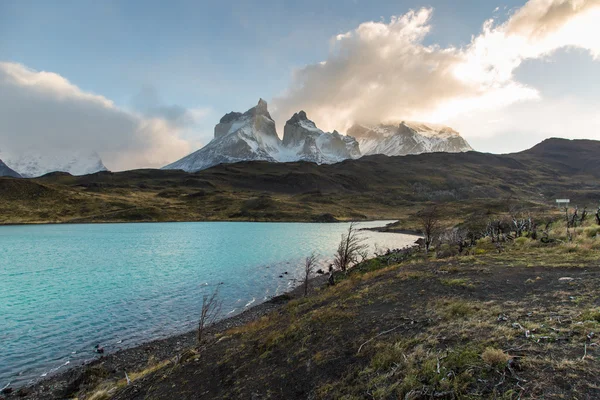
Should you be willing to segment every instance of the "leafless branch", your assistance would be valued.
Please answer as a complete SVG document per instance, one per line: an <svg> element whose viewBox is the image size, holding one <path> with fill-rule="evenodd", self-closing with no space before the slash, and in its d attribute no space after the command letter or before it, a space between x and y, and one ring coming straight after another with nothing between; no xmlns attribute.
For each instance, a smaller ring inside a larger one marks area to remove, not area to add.
<svg viewBox="0 0 600 400"><path fill-rule="evenodd" d="M310 277L313 272L317 262L317 257L314 253L309 256L305 258L303 276L304 295L307 296L308 292Z"/></svg>
<svg viewBox="0 0 600 400"><path fill-rule="evenodd" d="M217 286L211 294L205 294L203 297L201 312L198 324L198 336L197 334L198 343L202 342L204 332L206 328L214 323L220 314L222 306L222 302L219 298L219 287Z"/></svg>
<svg viewBox="0 0 600 400"><path fill-rule="evenodd" d="M347 234L343 234L334 258L334 264L335 268L344 272L349 268L361 261L368 256L368 245L364 242L367 240L361 235L355 227L354 221L349 226Z"/></svg>

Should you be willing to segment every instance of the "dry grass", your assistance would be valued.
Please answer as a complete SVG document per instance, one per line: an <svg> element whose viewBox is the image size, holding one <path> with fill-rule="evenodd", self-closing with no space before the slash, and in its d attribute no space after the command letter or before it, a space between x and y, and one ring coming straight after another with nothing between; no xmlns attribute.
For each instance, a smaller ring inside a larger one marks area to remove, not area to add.
<svg viewBox="0 0 600 400"><path fill-rule="evenodd" d="M501 367L505 366L507 362L511 357L503 351L499 349L489 347L484 350L481 356L485 363L492 367Z"/></svg>

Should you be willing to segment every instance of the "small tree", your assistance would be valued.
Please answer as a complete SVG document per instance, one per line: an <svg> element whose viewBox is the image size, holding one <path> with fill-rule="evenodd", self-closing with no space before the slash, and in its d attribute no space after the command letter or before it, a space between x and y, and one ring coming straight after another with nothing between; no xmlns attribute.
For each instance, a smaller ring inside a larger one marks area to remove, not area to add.
<svg viewBox="0 0 600 400"><path fill-rule="evenodd" d="M435 236L436 236L440 228L440 217L438 207L434 205L435 206L428 207L420 211L417 215L419 219L423 232L424 236L425 248L427 254Z"/></svg>
<svg viewBox="0 0 600 400"><path fill-rule="evenodd" d="M217 286L211 294L207 294L203 295L203 300L202 305L201 312L198 324L198 333L197 337L199 345L202 341L204 332L206 328L214 323L219 315L221 311L222 306L222 302L219 298L219 287Z"/></svg>
<svg viewBox="0 0 600 400"><path fill-rule="evenodd" d="M308 292L310 277L313 272L317 262L317 257L314 253L309 256L305 258L303 276L304 295L307 296Z"/></svg>
<svg viewBox="0 0 600 400"><path fill-rule="evenodd" d="M363 259L367 257L368 246L365 242L365 238L361 236L354 226L354 221L350 225L347 233L343 234L334 258L334 266L341 271L346 272L348 268L359 262Z"/></svg>

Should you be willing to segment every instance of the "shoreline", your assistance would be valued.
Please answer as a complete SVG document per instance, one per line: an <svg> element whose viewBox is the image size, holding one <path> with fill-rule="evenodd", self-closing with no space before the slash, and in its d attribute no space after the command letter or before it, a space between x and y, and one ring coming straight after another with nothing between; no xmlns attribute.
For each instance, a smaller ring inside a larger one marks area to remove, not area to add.
<svg viewBox="0 0 600 400"><path fill-rule="evenodd" d="M104 379L117 378L125 378L125 373L130 374L148 368L150 361L161 362L172 359L189 349L193 348L197 343L197 330L187 332L145 342L129 348L124 348L111 353L104 354L90 361L77 365L71 365L64 369L42 378L31 384L17 387L8 386L14 390L8 394L0 394L0 399L12 399L25 397L31 399L47 399L62 398L77 385L84 384L94 370L101 368L109 373ZM252 306L237 315L223 318L207 328L205 334L211 336L248 323L254 321L283 306L289 301L303 296L303 286L299 285L282 294ZM327 283L327 274L311 277L309 285L311 291ZM90 389L93 385L84 388Z"/></svg>
<svg viewBox="0 0 600 400"><path fill-rule="evenodd" d="M0 399L4 398L8 399L24 397L35 399L47 399L54 398L52 393L62 393L76 382L81 380L89 370L101 366L110 372L112 377L124 378L125 371L132 372L142 370L148 367L148 362L150 358L159 362L171 359L182 352L193 347L196 343L196 329L158 339L151 339L132 346L119 349L111 353L107 353L90 360L77 364L69 365L38 379L32 383L18 386L9 386L14 390L12 394L0 394ZM255 320L277 309L291 300L303 296L303 290L301 282L281 294L249 307L240 313L229 317L225 316L207 329L209 335L220 333ZM316 287L325 285L327 281L327 273L314 275L310 280L309 286L311 291ZM360 229L371 231L392 233L407 234L420 237L419 233L388 230L387 225L383 227L367 228ZM241 221L209 221L213 222L243 222ZM359 221L362 222L371 222L383 220Z"/></svg>
<svg viewBox="0 0 600 400"><path fill-rule="evenodd" d="M243 220L225 219L221 220L217 219L205 220L180 220L158 221L96 221L74 222L70 221L60 222L16 222L0 223L0 227L7 226L43 226L66 225L80 225L127 224L148 224L171 223L210 223L227 222L250 223L302 223L327 224L348 223L353 222L360 223L371 222L398 221L394 218L390 218L380 219L376 218L370 219L352 220L340 220L329 222L310 220ZM387 232L408 234L421 236L420 232L407 230L405 232L401 231L386 230L386 226L379 228L364 228L364 230L368 230L382 232Z"/></svg>

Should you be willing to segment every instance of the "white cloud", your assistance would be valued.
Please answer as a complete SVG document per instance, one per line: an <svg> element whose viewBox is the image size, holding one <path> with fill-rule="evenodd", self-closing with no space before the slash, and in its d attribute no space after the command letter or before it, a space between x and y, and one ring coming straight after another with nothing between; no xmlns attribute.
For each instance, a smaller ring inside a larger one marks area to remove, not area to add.
<svg viewBox="0 0 600 400"><path fill-rule="evenodd" d="M571 46L587 49L596 60L600 55L600 0L530 0L504 23L497 26L491 18L483 24L482 32L473 38L470 44L462 48L425 45L424 39L431 29L432 9L425 8L392 18L389 22L366 22L349 32L335 36L328 60L295 71L292 84L284 95L275 100L277 119L283 119L302 108L324 129L346 130L353 121L369 122L396 121L405 119L435 122L445 122L477 113L498 110L519 102L542 100L538 90L514 79L514 72L524 60L544 58L560 48Z"/></svg>
<svg viewBox="0 0 600 400"><path fill-rule="evenodd" d="M77 152L97 152L110 170L120 170L145 167L161 167L189 153L191 149L190 143L181 138L182 127L163 117L144 115L118 108L109 100L101 96L85 92L59 75L51 72L36 71L15 63L1 62L0 67L0 150L11 153L34 150L46 153L70 151ZM189 113L193 118L202 117L203 110L195 110Z"/></svg>

